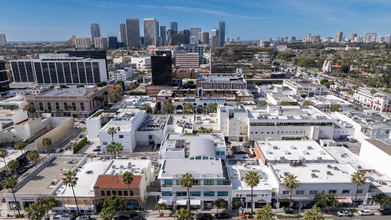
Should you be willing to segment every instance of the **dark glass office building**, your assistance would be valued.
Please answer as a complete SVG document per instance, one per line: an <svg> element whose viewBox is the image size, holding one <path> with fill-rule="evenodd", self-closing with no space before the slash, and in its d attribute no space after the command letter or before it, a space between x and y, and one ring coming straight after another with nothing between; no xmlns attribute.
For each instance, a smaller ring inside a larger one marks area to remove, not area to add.
<svg viewBox="0 0 391 220"><path fill-rule="evenodd" d="M0 92L6 91L9 90L9 82L6 72L5 65L3 57L0 57Z"/></svg>
<svg viewBox="0 0 391 220"><path fill-rule="evenodd" d="M151 57L152 78L152 84L155 85L171 85L172 83L172 66L171 51L156 51L156 55Z"/></svg>
<svg viewBox="0 0 391 220"><path fill-rule="evenodd" d="M112 37L108 37L109 43L109 49L119 49L118 44L117 37L113 36Z"/></svg>

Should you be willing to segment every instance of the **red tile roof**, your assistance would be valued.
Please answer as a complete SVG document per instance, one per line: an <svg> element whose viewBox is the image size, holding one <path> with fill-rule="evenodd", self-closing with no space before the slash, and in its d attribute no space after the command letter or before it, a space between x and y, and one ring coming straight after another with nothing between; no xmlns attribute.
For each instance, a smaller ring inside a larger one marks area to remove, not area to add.
<svg viewBox="0 0 391 220"><path fill-rule="evenodd" d="M94 188L99 188L104 189L111 188L118 189L122 188L127 189L128 187L128 185L127 185L122 182L121 175L100 175L97 180L96 184L95 184ZM141 175L135 175L134 174L132 183L130 184L130 188L139 188L140 181L141 179Z"/></svg>

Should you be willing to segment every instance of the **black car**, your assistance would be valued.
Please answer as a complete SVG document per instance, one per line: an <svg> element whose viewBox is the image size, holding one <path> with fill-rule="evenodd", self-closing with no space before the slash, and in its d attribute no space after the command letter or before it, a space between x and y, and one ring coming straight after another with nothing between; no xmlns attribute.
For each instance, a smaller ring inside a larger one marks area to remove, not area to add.
<svg viewBox="0 0 391 220"><path fill-rule="evenodd" d="M24 168L21 169L18 171L18 174L22 174L26 172L28 170Z"/></svg>
<svg viewBox="0 0 391 220"><path fill-rule="evenodd" d="M80 134L79 138L83 138L83 136L84 135Z"/></svg>
<svg viewBox="0 0 391 220"><path fill-rule="evenodd" d="M125 216L119 216L114 218L116 220L129 220L129 217Z"/></svg>
<svg viewBox="0 0 391 220"><path fill-rule="evenodd" d="M391 210L389 209L382 209L384 210L379 210L379 213L382 215L391 215Z"/></svg>
<svg viewBox="0 0 391 220"><path fill-rule="evenodd" d="M211 214L207 213L202 213L204 214L197 214L195 217L195 219L200 220L212 220L213 218Z"/></svg>
<svg viewBox="0 0 391 220"><path fill-rule="evenodd" d="M348 145L344 144L342 146L346 148L348 148Z"/></svg>
<svg viewBox="0 0 391 220"><path fill-rule="evenodd" d="M216 214L215 215L215 219L228 219L229 217L230 216L226 213L218 213Z"/></svg>

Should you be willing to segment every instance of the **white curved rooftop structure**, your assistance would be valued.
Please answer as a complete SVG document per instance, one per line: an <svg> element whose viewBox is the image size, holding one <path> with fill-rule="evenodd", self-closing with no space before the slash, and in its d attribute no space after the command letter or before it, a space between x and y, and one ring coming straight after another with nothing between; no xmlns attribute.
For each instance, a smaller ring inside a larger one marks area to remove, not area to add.
<svg viewBox="0 0 391 220"><path fill-rule="evenodd" d="M196 138L190 142L190 153L189 157L202 156L206 156L215 157L216 155L214 145L214 141L209 139L203 138Z"/></svg>

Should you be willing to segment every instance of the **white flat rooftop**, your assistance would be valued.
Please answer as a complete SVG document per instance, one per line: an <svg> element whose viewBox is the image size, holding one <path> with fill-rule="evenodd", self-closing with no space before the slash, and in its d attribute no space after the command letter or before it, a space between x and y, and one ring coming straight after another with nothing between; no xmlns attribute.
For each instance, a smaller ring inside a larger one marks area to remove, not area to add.
<svg viewBox="0 0 391 220"><path fill-rule="evenodd" d="M163 178L165 177L171 179L174 175L179 177L184 174L189 173L193 175L193 177L201 177L201 174L205 178L217 178L215 177L223 178L223 172L221 162L221 160L200 160L178 159L166 159L161 169L159 176Z"/></svg>
<svg viewBox="0 0 391 220"><path fill-rule="evenodd" d="M341 146L334 146L332 147L324 147L325 150L334 158L340 163L348 163L360 170L363 169L372 169L372 168L361 161L358 156L352 153L352 152Z"/></svg>
<svg viewBox="0 0 391 220"><path fill-rule="evenodd" d="M301 183L351 183L351 174L357 171L350 165L348 164L323 163L319 164L314 163L310 164L307 163L302 166L293 167L288 164L280 164L270 165L274 170L280 182L283 182L284 177L288 174L294 174Z"/></svg>
<svg viewBox="0 0 391 220"><path fill-rule="evenodd" d="M227 169L228 169L229 174L232 185L232 189L235 190L251 190L251 186L250 188L244 181L244 178L247 172L252 171L257 172L261 177L260 183L252 189L257 190L272 190L272 188L276 188L278 187L278 183L273 175L273 174L269 168L265 165L247 165L245 168L244 165L228 165Z"/></svg>
<svg viewBox="0 0 391 220"><path fill-rule="evenodd" d="M123 159L114 159L116 160L111 160L113 161L109 168L105 173L107 175L120 175L125 172L127 171L131 172L135 175L141 175L141 173L142 169L147 168L150 162L150 160L143 160Z"/></svg>
<svg viewBox="0 0 391 220"><path fill-rule="evenodd" d="M311 141L291 140L289 141L258 141L257 143L266 160L270 162L282 160L282 156L286 160L302 160L304 159L309 162L313 160L319 161L318 160L331 162L336 160L332 156L327 153L323 148L319 146L316 141Z"/></svg>
<svg viewBox="0 0 391 220"><path fill-rule="evenodd" d="M265 120L326 120L331 121L332 119L324 113L313 107L300 108L299 106L285 106L287 107L282 107L280 113L274 112L275 111L270 112L269 113L267 109L265 110L253 110L249 111L249 116L250 120L258 119Z"/></svg>
<svg viewBox="0 0 391 220"><path fill-rule="evenodd" d="M99 160L91 162L88 159L88 162L80 168L78 168L77 175L78 179L77 184L74 188L75 193L77 197L94 197L94 186L97 180L98 176L104 174L109 167L112 161L106 161L104 162ZM57 196L73 197L73 193L72 188L63 185L56 193Z"/></svg>
<svg viewBox="0 0 391 220"><path fill-rule="evenodd" d="M8 151L8 155L5 159L5 160L7 163L7 165L9 161L14 160L15 160L22 155L21 151L19 150L6 150ZM4 167L5 170L5 166L4 159L2 158L0 158L0 167L1 171Z"/></svg>

